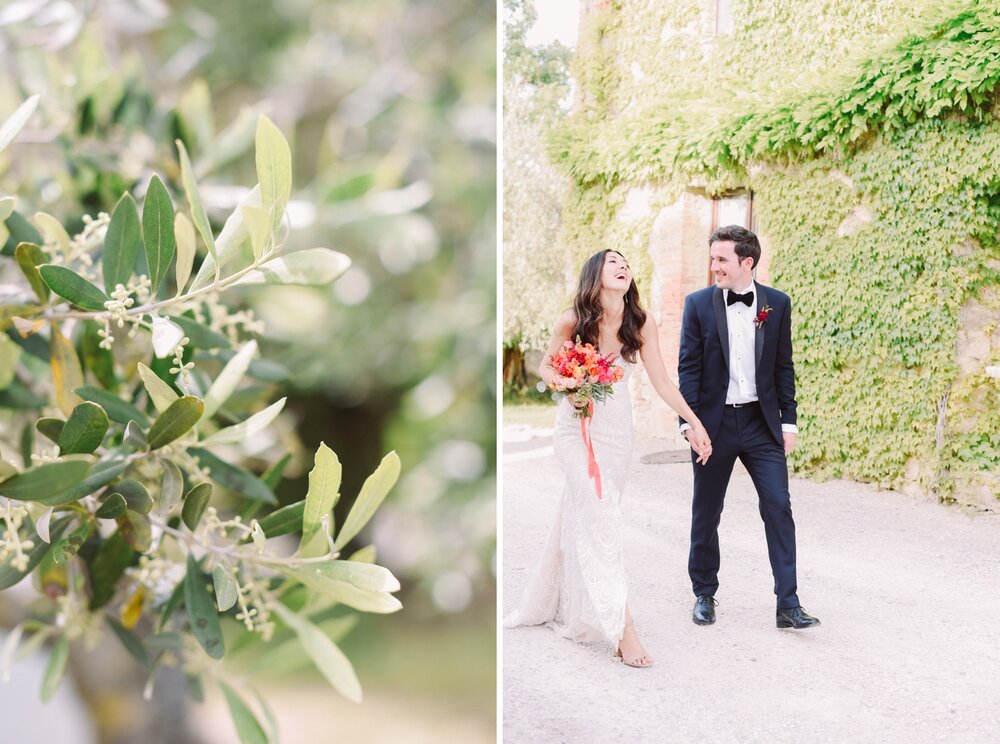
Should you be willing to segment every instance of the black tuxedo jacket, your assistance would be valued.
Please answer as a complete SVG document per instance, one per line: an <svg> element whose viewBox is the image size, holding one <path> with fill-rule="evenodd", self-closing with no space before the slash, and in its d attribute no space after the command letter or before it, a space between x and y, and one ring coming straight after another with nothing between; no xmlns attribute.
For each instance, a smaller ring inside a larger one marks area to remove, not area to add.
<svg viewBox="0 0 1000 744"><path fill-rule="evenodd" d="M710 437L714 439L720 428L729 384L729 342L727 316L723 291L714 285L688 295L685 300L679 356L679 388L684 398L703 423ZM766 304L772 308L767 319L755 332L756 384L759 403L769 429L779 445L783 445L781 424L796 424L795 384L792 351L790 317L791 307L790 298L782 292L755 282L757 314Z"/></svg>

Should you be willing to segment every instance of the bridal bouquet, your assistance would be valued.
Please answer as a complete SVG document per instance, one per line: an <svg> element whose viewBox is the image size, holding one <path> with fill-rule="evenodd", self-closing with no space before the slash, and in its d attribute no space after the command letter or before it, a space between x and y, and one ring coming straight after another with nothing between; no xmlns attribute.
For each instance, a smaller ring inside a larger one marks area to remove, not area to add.
<svg viewBox="0 0 1000 744"><path fill-rule="evenodd" d="M576 343L566 340L557 353L553 356L549 365L556 373L550 385L555 392L554 397L562 395L574 394L583 405L577 406L577 415L582 418L589 418L593 413L593 401L602 402L613 393L613 384L620 381L623 375L623 369L613 364L617 355L603 356L589 343L583 345L578 337Z"/></svg>
<svg viewBox="0 0 1000 744"><path fill-rule="evenodd" d="M594 411L593 401L602 402L613 393L613 384L621 380L624 373L622 369L614 364L616 355L603 356L590 344L582 344L578 336L575 344L567 339L548 365L556 372L549 386L554 390L553 398L573 394L577 398L576 415L580 418L581 434L588 457L588 475L594 482L595 493L598 499L602 498L601 476L589 430L590 419ZM541 382L539 387L544 390Z"/></svg>

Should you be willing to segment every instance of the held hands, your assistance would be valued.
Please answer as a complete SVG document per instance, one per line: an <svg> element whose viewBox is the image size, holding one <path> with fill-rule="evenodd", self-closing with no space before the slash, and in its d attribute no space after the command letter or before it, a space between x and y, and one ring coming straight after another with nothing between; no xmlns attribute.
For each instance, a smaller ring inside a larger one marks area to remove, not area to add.
<svg viewBox="0 0 1000 744"><path fill-rule="evenodd" d="M784 450L786 456L792 452L796 445L796 440L797 436L796 433L790 432L783 432Z"/></svg>
<svg viewBox="0 0 1000 744"><path fill-rule="evenodd" d="M688 440L691 447L699 456L695 462L703 465L706 464L712 452L712 445L706 430L699 422L690 429L687 429L684 433Z"/></svg>

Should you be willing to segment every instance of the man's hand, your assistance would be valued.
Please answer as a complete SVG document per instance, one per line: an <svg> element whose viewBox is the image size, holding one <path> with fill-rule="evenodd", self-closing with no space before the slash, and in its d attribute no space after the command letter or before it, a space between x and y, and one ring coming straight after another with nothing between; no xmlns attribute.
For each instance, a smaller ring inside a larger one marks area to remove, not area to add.
<svg viewBox="0 0 1000 744"><path fill-rule="evenodd" d="M702 426L687 429L682 433L688 441L691 447L699 456L695 462L704 465L707 461L712 451L711 442L706 431Z"/></svg>
<svg viewBox="0 0 1000 744"><path fill-rule="evenodd" d="M796 445L797 434L792 432L783 432L784 450L786 456L792 452Z"/></svg>

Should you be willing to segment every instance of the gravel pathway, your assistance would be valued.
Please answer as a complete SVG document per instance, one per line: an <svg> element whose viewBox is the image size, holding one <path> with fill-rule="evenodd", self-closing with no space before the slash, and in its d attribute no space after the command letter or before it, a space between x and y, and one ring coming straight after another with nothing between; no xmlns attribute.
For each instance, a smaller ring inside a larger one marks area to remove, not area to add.
<svg viewBox="0 0 1000 744"><path fill-rule="evenodd" d="M739 463L730 485L720 532L722 559L716 625L699 628L689 620L693 599L686 571L691 490L691 464L641 464L641 457L665 449L662 441L637 441L623 505L631 612L655 666L646 670L625 667L603 648L572 643L544 627L503 629L503 740L506 744L618 742L907 742L1000 742L1000 514L971 517L959 510L847 481L815 482L794 478L790 487L797 530L799 595L806 610L822 619L822 626L801 632L775 629L773 585L756 495ZM548 531L563 482L545 432L509 426L504 431L502 605L506 614L515 604Z"/></svg>

